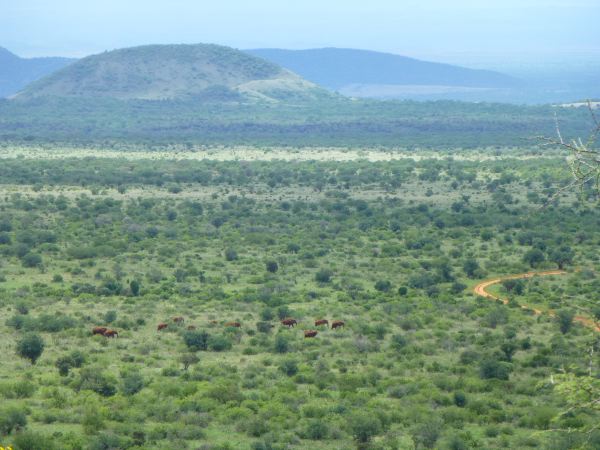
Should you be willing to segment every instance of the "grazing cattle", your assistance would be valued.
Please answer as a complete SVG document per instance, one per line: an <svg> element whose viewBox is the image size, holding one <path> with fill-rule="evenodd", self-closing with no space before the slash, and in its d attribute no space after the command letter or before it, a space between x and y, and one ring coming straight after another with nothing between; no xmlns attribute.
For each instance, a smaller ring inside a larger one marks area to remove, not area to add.
<svg viewBox="0 0 600 450"><path fill-rule="evenodd" d="M304 333L304 337L307 338L312 338L317 336L318 332L319 331L313 330L305 330Z"/></svg>
<svg viewBox="0 0 600 450"><path fill-rule="evenodd" d="M118 338L118 332L114 330L107 330L104 332L104 336L108 338Z"/></svg>
<svg viewBox="0 0 600 450"><path fill-rule="evenodd" d="M226 327L231 327L240 328L241 326L242 325L238 322L228 322L223 325Z"/></svg>
<svg viewBox="0 0 600 450"><path fill-rule="evenodd" d="M187 330L193 331L191 330L196 330L196 326L192 325L189 325L187 328Z"/></svg>
<svg viewBox="0 0 600 450"><path fill-rule="evenodd" d="M184 318L180 316L179 317L175 317L173 318L173 322L177 324L183 324L184 322Z"/></svg>
<svg viewBox="0 0 600 450"><path fill-rule="evenodd" d="M331 328L334 329L338 328L343 327L345 326L345 322L340 320L337 320L332 322Z"/></svg>
<svg viewBox="0 0 600 450"><path fill-rule="evenodd" d="M168 326L168 324L164 323L160 323L157 328L157 331L160 331L167 328Z"/></svg>
<svg viewBox="0 0 600 450"><path fill-rule="evenodd" d="M211 319L210 324L214 325L218 324L218 321L216 320L212 320Z"/></svg>
<svg viewBox="0 0 600 450"><path fill-rule="evenodd" d="M94 335L101 334L99 335L104 335L104 334L107 330L107 328L105 327L94 327L92 330L92 334Z"/></svg>
<svg viewBox="0 0 600 450"><path fill-rule="evenodd" d="M315 321L315 326L318 326L325 325L329 326L329 323L327 319L320 319Z"/></svg>
<svg viewBox="0 0 600 450"><path fill-rule="evenodd" d="M297 323L297 321L295 319L291 318L286 318L281 321L281 323L289 328L294 327Z"/></svg>

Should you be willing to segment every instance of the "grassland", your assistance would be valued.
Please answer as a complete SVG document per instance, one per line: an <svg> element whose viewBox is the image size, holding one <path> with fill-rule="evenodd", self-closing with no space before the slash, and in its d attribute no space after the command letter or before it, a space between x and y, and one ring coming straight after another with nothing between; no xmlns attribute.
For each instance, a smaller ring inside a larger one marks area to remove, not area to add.
<svg viewBox="0 0 600 450"><path fill-rule="evenodd" d="M599 336L587 327L529 313L512 303L504 305L474 296L471 288L480 280L500 275L565 266L568 275L527 280L512 296L519 302L598 318L600 214L591 197L584 201L570 191L552 197L568 180L562 155L506 152L483 159L468 153L451 158L377 150L323 149L305 153L281 149L223 148L169 153L133 150L109 153L73 148L7 148L0 165L0 345L5 356L0 373L0 444L44 449L252 449L599 448L598 409L572 408L568 398L552 382L564 369L576 376L598 376L598 352L588 356ZM18 343L31 333L41 336L46 345L35 365L15 353ZM320 329L314 340L302 336L320 318L345 320L343 330ZM116 340L91 335L93 326L107 326L120 332ZM279 323L284 316L298 319L298 328L287 329ZM241 322L240 329L223 327L228 320ZM177 327L171 318L183 315L186 323ZM503 297L510 286L494 286ZM158 333L158 323L170 325Z"/></svg>

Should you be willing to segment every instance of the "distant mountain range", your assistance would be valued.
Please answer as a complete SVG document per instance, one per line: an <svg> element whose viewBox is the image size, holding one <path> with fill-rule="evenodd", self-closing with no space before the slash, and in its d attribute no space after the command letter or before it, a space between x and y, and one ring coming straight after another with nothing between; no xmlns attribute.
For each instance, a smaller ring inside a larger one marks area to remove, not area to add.
<svg viewBox="0 0 600 450"><path fill-rule="evenodd" d="M66 58L21 58L0 47L0 98L17 96L22 99L41 97L105 97L115 99L139 99L156 100L192 98L204 102L244 102L248 101L295 102L327 97L333 91L348 97L414 100L458 100L471 102L532 103L568 103L579 99L596 98L600 94L597 69L576 73L528 75L520 79L495 71L471 69L454 65L429 62L392 54L361 50L332 48L305 50L260 49L241 51L217 45L198 44L194 45L152 45L111 51L77 60Z"/></svg>
<svg viewBox="0 0 600 450"><path fill-rule="evenodd" d="M407 101L399 102L352 98L332 92L272 61L232 48L207 44L191 45L151 45L110 51L71 62L62 60L65 66L29 84L7 99L0 99L0 145L9 142L92 142L123 141L149 144L179 142L213 145L244 145L345 146L366 145L460 147L498 145L517 145L524 137L554 132L553 110L550 106L530 108L524 106L451 102L424 103ZM338 58L339 67L323 64L322 76L329 73L329 83L324 77L318 80L330 89L348 82L387 83L391 82L446 83L429 87L448 89L448 83L470 82L474 86L486 86L494 80L500 85L510 84L511 80L501 75L428 63L417 63L412 74L404 73L396 67L398 78L392 78L393 73L378 74L374 64L360 72L350 56L343 51L348 57L344 66ZM581 116L588 117L585 110L565 107L560 117L565 136L580 135ZM11 67L4 67L5 73L14 73L21 59L5 52L4 57ZM423 67L444 70L447 75L427 73ZM387 85L363 84L359 86L410 86L420 88L424 85ZM333 84L334 70L338 71L341 84ZM484 87L457 86L462 89L489 89ZM424 70L421 77L416 75L417 69Z"/></svg>
<svg viewBox="0 0 600 450"><path fill-rule="evenodd" d="M242 52L226 47L215 45L200 44L196 45L153 45L116 50L84 58L78 61L67 58L43 58L23 59L0 47L0 97L11 96L24 89L20 97L52 96L105 96L119 98L159 99L198 95L205 97L234 97L242 92L256 98L274 98L271 96L305 95L316 87L308 82L350 95L378 97L400 92L408 86L433 86L437 89L510 88L519 85L518 79L497 72L469 69L457 66L422 61L397 55L360 50L331 48L308 50L259 49ZM46 78L25 89L28 84L46 76Z"/></svg>
<svg viewBox="0 0 600 450"><path fill-rule="evenodd" d="M367 86L437 86L469 88L514 88L520 84L520 80L498 72L483 70L476 70L452 65L423 61L399 55L362 50L333 48L305 50L261 49L247 50L248 53L263 58L280 65L319 85L335 90L342 91L348 87Z"/></svg>
<svg viewBox="0 0 600 450"><path fill-rule="evenodd" d="M10 96L22 89L30 83L58 70L75 61L74 59L58 57L30 58L32 59L21 58L4 48L0 47L0 98Z"/></svg>
<svg viewBox="0 0 600 450"><path fill-rule="evenodd" d="M93 98L98 97L125 100L172 100L177 99L204 102L237 102L260 101L270 102L306 100L332 95L325 90L274 63L229 47L209 44L190 45L152 45L121 49L86 57L29 85L17 95L18 100L45 97Z"/></svg>

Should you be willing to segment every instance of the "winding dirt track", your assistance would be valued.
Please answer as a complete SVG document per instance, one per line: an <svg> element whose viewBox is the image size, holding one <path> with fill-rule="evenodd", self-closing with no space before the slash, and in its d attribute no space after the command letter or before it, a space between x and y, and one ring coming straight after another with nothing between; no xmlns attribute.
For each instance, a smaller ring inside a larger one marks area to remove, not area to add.
<svg viewBox="0 0 600 450"><path fill-rule="evenodd" d="M478 295L496 301L500 301L504 304L508 304L508 299L502 299L486 291L486 288L499 283L505 280L512 279L518 279L531 278L537 276L562 275L568 273L562 270L550 270L552 271L532 272L523 273L505 276L483 281L478 284L473 288L473 292ZM575 316L574 321L582 324L587 327L591 328L597 332L600 332L600 324L587 317L581 316ZM546 312L526 305L521 305L521 309L532 311L535 315L547 314L551 317L555 317L555 313L551 310Z"/></svg>

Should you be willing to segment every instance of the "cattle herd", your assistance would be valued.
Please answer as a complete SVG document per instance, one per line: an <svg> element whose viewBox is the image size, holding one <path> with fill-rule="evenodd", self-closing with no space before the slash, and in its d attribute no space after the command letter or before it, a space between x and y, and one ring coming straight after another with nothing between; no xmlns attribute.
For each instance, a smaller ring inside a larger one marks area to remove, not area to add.
<svg viewBox="0 0 600 450"><path fill-rule="evenodd" d="M109 328L97 326L92 329L92 335L101 335L108 338L113 338L118 337L118 332ZM281 320L281 324L290 328L295 327L299 322L293 318L285 318ZM304 330L304 338L313 338L317 336L318 330ZM340 328L345 326L345 322L340 320L336 320L331 322L331 328L334 329ZM324 325L329 327L329 321L326 319L319 319L314 322L315 327L323 326ZM223 327L241 328L241 322L226 322ZM179 316L172 319L174 324L179 326L183 325L185 321L183 317ZM164 322L158 324L157 329L158 332L168 328L169 324ZM197 328L193 325L187 326L187 330L194 330ZM217 324L217 321L212 320L210 324Z"/></svg>
<svg viewBox="0 0 600 450"><path fill-rule="evenodd" d="M107 327L94 327L92 330L92 334L95 335L100 335L104 336L108 338L113 338L118 337L118 332L114 330L106 328Z"/></svg>

